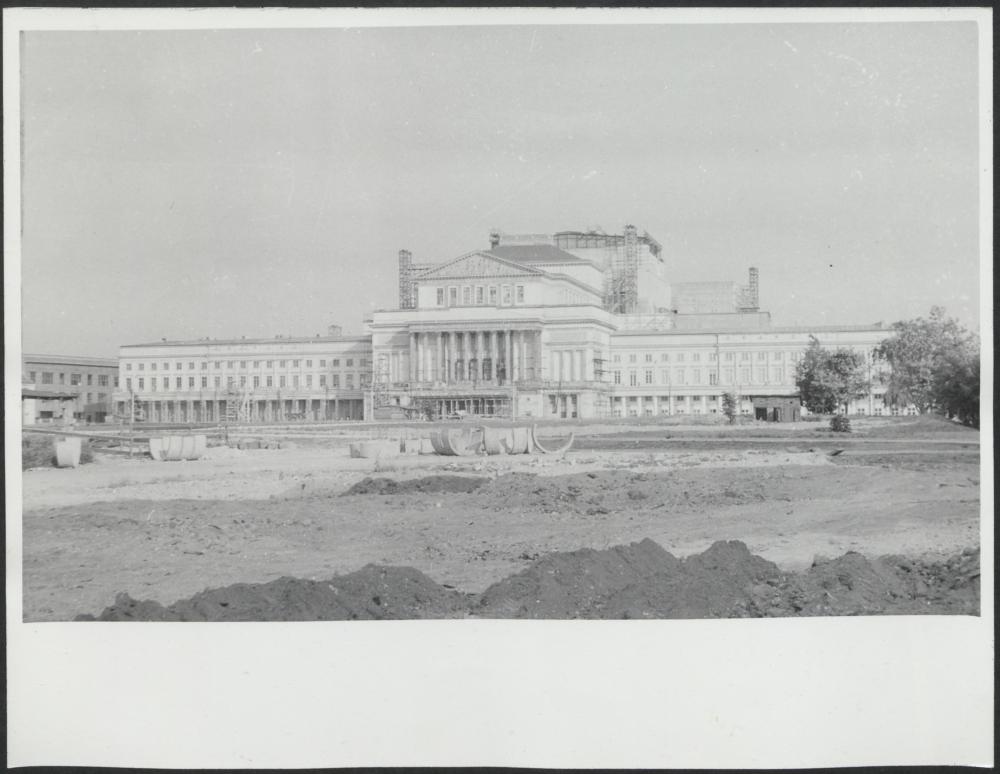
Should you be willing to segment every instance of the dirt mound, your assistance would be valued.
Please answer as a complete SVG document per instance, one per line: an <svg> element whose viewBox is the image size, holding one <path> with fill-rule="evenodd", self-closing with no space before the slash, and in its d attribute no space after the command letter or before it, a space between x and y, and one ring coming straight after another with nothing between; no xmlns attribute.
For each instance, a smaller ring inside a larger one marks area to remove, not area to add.
<svg viewBox="0 0 1000 774"><path fill-rule="evenodd" d="M979 611L979 553L976 549L939 561L916 561L901 557L867 558L853 551L835 559L818 559L803 573L784 573L776 565L752 553L741 541L719 541L703 552L680 560L651 540L600 550L586 549L548 554L523 570L493 585L479 596L460 593L411 568L368 565L359 571L320 582L286 577L263 584L240 584L206 591L166 607L152 601L137 601L123 593L97 618L79 615L76 620L231 621L277 621L440 618L523 618L656 619L858 615L931 613L977 615Z"/></svg>
<svg viewBox="0 0 1000 774"><path fill-rule="evenodd" d="M340 620L370 620L462 617L467 606L466 596L436 583L414 568L367 566L358 571L322 582L285 577L264 584L238 584L218 589L210 589L165 607L154 601L136 601L126 594L119 594L113 606L105 609L96 619L91 616L78 616L76 620L122 621L135 620L160 621L273 621Z"/></svg>
<svg viewBox="0 0 1000 774"><path fill-rule="evenodd" d="M481 487L489 479L482 477L451 475L436 475L416 479L398 480L385 477L367 477L358 482L344 492L342 496L361 495L393 495L417 493L469 493Z"/></svg>

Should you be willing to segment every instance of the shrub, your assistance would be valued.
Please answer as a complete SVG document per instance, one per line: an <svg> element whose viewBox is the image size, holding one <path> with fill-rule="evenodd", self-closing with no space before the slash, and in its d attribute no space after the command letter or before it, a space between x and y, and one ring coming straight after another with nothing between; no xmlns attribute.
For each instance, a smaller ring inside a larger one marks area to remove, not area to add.
<svg viewBox="0 0 1000 774"><path fill-rule="evenodd" d="M835 432L851 432L850 419L844 415L834 415L830 421L830 429Z"/></svg>

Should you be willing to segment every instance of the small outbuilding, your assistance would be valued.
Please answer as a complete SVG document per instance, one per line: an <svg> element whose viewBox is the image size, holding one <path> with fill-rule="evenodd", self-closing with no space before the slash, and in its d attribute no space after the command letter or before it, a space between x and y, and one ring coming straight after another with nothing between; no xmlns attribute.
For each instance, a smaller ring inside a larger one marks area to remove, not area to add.
<svg viewBox="0 0 1000 774"><path fill-rule="evenodd" d="M758 395L751 397L754 414L754 419L762 421L785 422L795 422L801 419L801 401L799 395Z"/></svg>

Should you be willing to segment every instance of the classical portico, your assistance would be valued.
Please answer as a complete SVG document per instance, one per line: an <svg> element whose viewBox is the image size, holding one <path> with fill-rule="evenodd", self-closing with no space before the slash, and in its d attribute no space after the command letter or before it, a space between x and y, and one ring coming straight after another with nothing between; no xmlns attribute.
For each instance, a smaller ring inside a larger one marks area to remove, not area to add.
<svg viewBox="0 0 1000 774"><path fill-rule="evenodd" d="M400 358L393 358L389 376L391 382L408 382L413 385L426 385L501 386L522 381L532 381L541 378L542 358L542 330L535 328L475 328L410 330L409 335L409 349L408 366L404 372Z"/></svg>

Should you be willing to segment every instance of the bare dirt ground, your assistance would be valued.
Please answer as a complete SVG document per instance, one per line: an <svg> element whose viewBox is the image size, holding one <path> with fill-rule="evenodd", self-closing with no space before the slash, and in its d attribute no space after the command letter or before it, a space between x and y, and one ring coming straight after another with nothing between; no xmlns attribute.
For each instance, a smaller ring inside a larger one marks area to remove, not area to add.
<svg viewBox="0 0 1000 774"><path fill-rule="evenodd" d="M650 539L677 558L703 553L717 541L741 540L749 551L787 571L805 571L817 557L837 557L852 550L871 558L891 554L931 562L977 551L979 540L979 433L942 421L920 419L856 421L852 435L833 434L812 422L788 426L576 425L577 443L566 455L468 458L409 456L382 462L348 458L346 434L315 429L258 431L295 438L295 447L276 450L211 449L208 458L193 462L167 462L98 455L96 463L75 469L42 468L23 472L24 618L28 621L64 621L105 610L120 593L166 605L209 589L274 581L285 576L315 582L354 572L370 564L412 568L456 593L479 594L558 551L599 550ZM633 599L622 613L643 616ZM555 437L566 431L551 426L543 431ZM406 432L415 437L428 428L415 427ZM499 618L503 609L483 608Z"/></svg>

